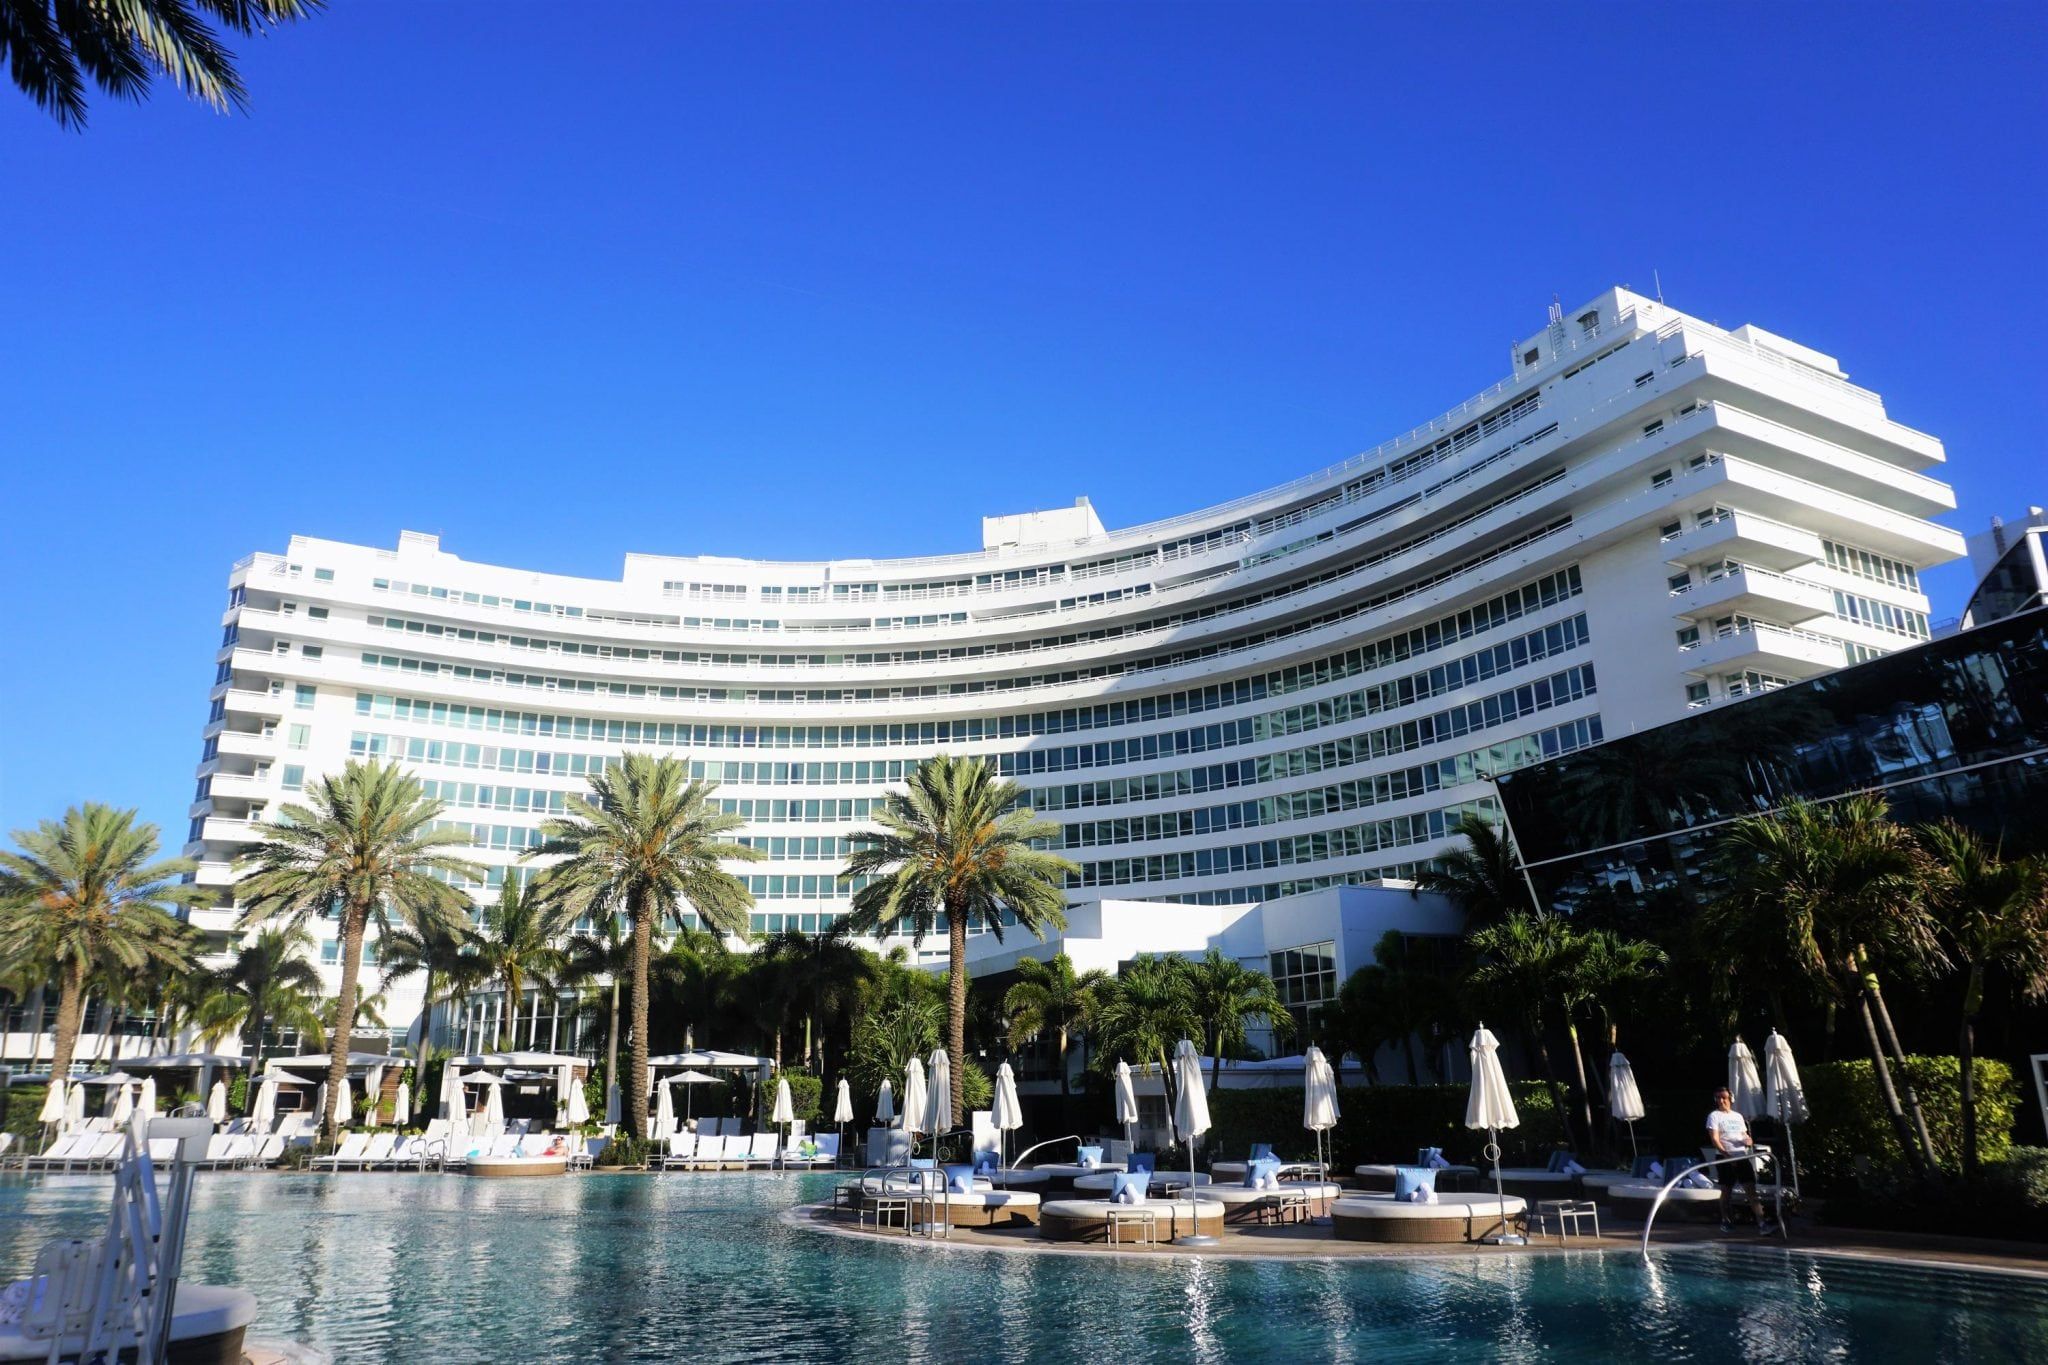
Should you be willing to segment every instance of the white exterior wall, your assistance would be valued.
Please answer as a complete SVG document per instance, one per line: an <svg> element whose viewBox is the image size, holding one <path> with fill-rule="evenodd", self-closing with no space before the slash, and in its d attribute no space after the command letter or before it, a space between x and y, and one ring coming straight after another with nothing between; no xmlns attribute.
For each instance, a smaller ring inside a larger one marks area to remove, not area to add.
<svg viewBox="0 0 2048 1365"><path fill-rule="evenodd" d="M1835 590L1925 617L1918 588L1829 568L1823 537L1916 570L1960 555L1961 538L1928 519L1953 507L1936 439L1889 421L1878 397L1848 384L1830 358L1763 333L1733 334L1615 289L1515 347L1512 375L1455 410L1338 466L1234 503L1108 533L1086 505L984 522L993 550L927 559L799 564L629 554L619 580L577 579L467 562L412 532L390 550L301 537L235 564L188 846L222 903L195 920L226 940L234 920L229 864L255 817L281 803L287 763L315 778L368 744L458 742L591 762L647 746L704 764L733 801L873 801L897 770L875 766L837 783L743 764L907 764L944 751L985 754L1011 766L1090 873L1070 891L1078 921L1100 899L1183 902L1157 913L1196 934L1223 910L1333 885L1407 875L1445 849L1456 814L1491 801L1479 772L1528 760L1547 733L1555 749L1659 722L1774 680L1806 677L1915 637L1838 617ZM758 881L760 925L816 928L846 908L833 841L865 823L859 805L814 821L751 816L749 836L826 839L740 871ZM1276 687L1275 672L1391 641L1540 580L1577 587L1511 620L1368 667ZM1442 740L1397 729L1588 665L1594 690ZM1586 642L1464 682L1425 672L1583 616ZM1205 687L1256 683L1260 689L1170 716L1092 715L1061 733L1037 733L1032 720L1080 707L1153 703ZM581 788L581 777L466 767L443 756L407 758L426 780L559 794ZM1112 802L1067 787L1225 766L1234 786ZM501 729L503 713L544 715L555 725L683 726L660 741ZM1115 844L1089 843L1101 822L1219 810L1225 829L1110 828ZM449 817L529 836L538 812L480 809L458 784ZM1363 781L1439 764L1417 790L1375 790L1370 805L1346 807ZM458 727L416 712L450 704L488 725ZM518 849L484 845L474 856L497 869L514 863ZM1333 755L1320 746L1378 734L1378 748ZM1753 570L1707 582L1704 566L1726 558ZM1427 695L1377 692L1366 709L1360 691L1419 681ZM394 1024L418 1005L399 988L389 1004ZM1201 730L1166 753L1135 747ZM1684 566L1695 583L1676 595L1665 580ZM1459 757L1520 740L1527 751ZM1275 802L1335 792L1299 810Z"/></svg>

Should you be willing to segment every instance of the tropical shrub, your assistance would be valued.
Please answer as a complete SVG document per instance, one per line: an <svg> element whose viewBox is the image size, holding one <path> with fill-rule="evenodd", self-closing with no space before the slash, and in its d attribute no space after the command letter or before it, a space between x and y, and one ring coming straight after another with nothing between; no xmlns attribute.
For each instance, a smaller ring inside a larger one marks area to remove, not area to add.
<svg viewBox="0 0 2048 1365"><path fill-rule="evenodd" d="M1899 1159L1869 1060L1815 1064L1801 1069L1810 1119L1796 1128L1794 1140L1802 1174L1825 1193L1858 1180L1886 1184ZM1960 1065L1955 1057L1907 1056L1903 1070L1918 1095L1936 1155L1944 1171L1961 1169ZM2011 1068L1998 1060L1978 1058L1973 1069L1978 1098L1978 1159L1985 1167L2008 1160L2019 1092Z"/></svg>
<svg viewBox="0 0 2048 1365"><path fill-rule="evenodd" d="M801 1073L790 1072L784 1075L790 1086L793 1113L796 1119L814 1124L819 1116L824 1082L818 1077Z"/></svg>
<svg viewBox="0 0 2048 1365"><path fill-rule="evenodd" d="M40 1138L42 1126L37 1119L47 1095L48 1085L24 1085L11 1088L7 1098L7 1107L4 1131L14 1136L17 1149L33 1144Z"/></svg>

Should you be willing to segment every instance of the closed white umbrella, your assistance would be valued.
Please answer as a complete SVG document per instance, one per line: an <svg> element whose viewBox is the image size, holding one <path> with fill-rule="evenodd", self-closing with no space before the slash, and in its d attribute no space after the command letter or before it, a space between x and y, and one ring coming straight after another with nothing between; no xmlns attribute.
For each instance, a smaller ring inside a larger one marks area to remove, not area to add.
<svg viewBox="0 0 2048 1365"><path fill-rule="evenodd" d="M926 1130L929 1121L927 1084L922 1061L913 1055L906 1065L902 1112L903 1127L909 1138L910 1152L914 1155L917 1135Z"/></svg>
<svg viewBox="0 0 2048 1365"><path fill-rule="evenodd" d="M785 1154L785 1169L787 1169L786 1154L788 1143L788 1125L794 1121L793 1103L790 1088L786 1077L778 1077L771 1109L771 1122L783 1126L781 1144Z"/></svg>
<svg viewBox="0 0 2048 1365"><path fill-rule="evenodd" d="M65 1103L65 1116L64 1125L67 1131L81 1127L85 1120L85 1091L82 1083L74 1082L69 1085Z"/></svg>
<svg viewBox="0 0 2048 1365"><path fill-rule="evenodd" d="M1341 1115L1335 1074L1325 1055L1318 1046L1310 1045L1304 1059L1304 1126L1316 1134L1318 1163L1328 1167L1323 1154L1322 1134L1336 1126Z"/></svg>
<svg viewBox="0 0 2048 1365"><path fill-rule="evenodd" d="M1211 1127L1211 1121L1202 1076L1200 1052L1191 1040L1182 1039L1177 1046L1174 1061L1176 1092L1174 1109L1175 1127L1189 1146L1189 1200L1194 1201L1195 1151L1199 1137ZM1192 1233L1175 1241L1189 1245L1207 1245L1214 1243L1214 1238Z"/></svg>
<svg viewBox="0 0 2048 1365"><path fill-rule="evenodd" d="M1631 1063L1618 1049L1611 1054L1609 1066L1609 1095L1611 1116L1628 1124L1631 1138L1632 1157L1637 1154L1633 1123L1645 1117L1645 1108Z"/></svg>
<svg viewBox="0 0 2048 1365"><path fill-rule="evenodd" d="M950 1059L943 1048L933 1050L929 1062L930 1083L929 1087L927 1126L934 1140L934 1157L937 1157L937 1142L940 1136L951 1130L955 1122L951 1092Z"/></svg>
<svg viewBox="0 0 2048 1365"><path fill-rule="evenodd" d="M278 1086L276 1080L266 1077L259 1084L255 1103L252 1113L252 1125L258 1135L267 1135L274 1126Z"/></svg>
<svg viewBox="0 0 2048 1365"><path fill-rule="evenodd" d="M450 1134L465 1132L469 1125L465 1094L458 1068L451 1060L444 1067L442 1093L442 1117L448 1121Z"/></svg>
<svg viewBox="0 0 2048 1365"><path fill-rule="evenodd" d="M881 1083L874 1114L875 1122L885 1128L894 1127L896 1115L891 1081L885 1078Z"/></svg>
<svg viewBox="0 0 2048 1365"><path fill-rule="evenodd" d="M46 1092L44 1101L38 1115L38 1122L44 1124L61 1124L65 1122L68 1098L66 1082L61 1078L53 1078Z"/></svg>
<svg viewBox="0 0 2048 1365"><path fill-rule="evenodd" d="M206 1109L209 1120L216 1125L225 1124L227 1117L227 1088L224 1081L216 1080L209 1091Z"/></svg>
<svg viewBox="0 0 2048 1365"><path fill-rule="evenodd" d="M673 1107L673 1091L669 1085L663 1084L657 1087L657 1101L654 1130L651 1136L665 1142L673 1135L676 1123Z"/></svg>
<svg viewBox="0 0 2048 1365"><path fill-rule="evenodd" d="M384 1067L380 1064L372 1067L365 1078L362 1120L365 1126L375 1128L380 1121L381 1099Z"/></svg>
<svg viewBox="0 0 2048 1365"><path fill-rule="evenodd" d="M1491 1244L1523 1244L1525 1239L1506 1230L1504 1196L1501 1182L1497 1134L1500 1129L1518 1127L1519 1121L1499 1058L1499 1042L1482 1024L1474 1034L1469 1047L1472 1077L1465 1120L1466 1128L1487 1130L1489 1137L1486 1155L1493 1165L1503 1230L1485 1235L1482 1241Z"/></svg>
<svg viewBox="0 0 2048 1365"><path fill-rule="evenodd" d="M1799 1193L1799 1181L1792 1127L1809 1117L1802 1084L1790 1043L1774 1029L1764 1047L1767 1110L1783 1127L1787 1145L1787 1162L1792 1176L1795 1198Z"/></svg>
<svg viewBox="0 0 2048 1365"><path fill-rule="evenodd" d="M1139 1117L1138 1105L1131 1070L1127 1061L1119 1060L1115 1068L1113 1090L1114 1120L1124 1128L1126 1144L1134 1143L1133 1129Z"/></svg>
<svg viewBox="0 0 2048 1365"><path fill-rule="evenodd" d="M335 1104L335 1122L337 1129L349 1125L353 1118L353 1109L350 1089L345 1072L336 1093Z"/></svg>
<svg viewBox="0 0 2048 1365"><path fill-rule="evenodd" d="M842 1077L837 1084L833 1118L835 1123L840 1124L853 1121L855 1117L849 1079Z"/></svg>
<svg viewBox="0 0 2048 1365"><path fill-rule="evenodd" d="M411 1085L402 1079L395 1096L393 1122L395 1126L401 1127L408 1126L412 1120Z"/></svg>
<svg viewBox="0 0 2048 1365"><path fill-rule="evenodd" d="M322 1081L316 1087L311 1111L316 1120L324 1124L328 1086L326 1082ZM337 1127L340 1121L337 1117Z"/></svg>
<svg viewBox="0 0 2048 1365"><path fill-rule="evenodd" d="M133 1097L129 1086L124 1083L115 1087L116 1094L111 1114L113 1124L118 1127L126 1123L134 1111Z"/></svg>
<svg viewBox="0 0 2048 1365"><path fill-rule="evenodd" d="M487 1131L494 1135L502 1133L505 1125L502 1096L502 1084L492 1084L487 1087L487 1096L484 1112L484 1123Z"/></svg>
<svg viewBox="0 0 2048 1365"><path fill-rule="evenodd" d="M1012 1066L1006 1061L1000 1065L997 1072L991 1117L992 1124L998 1130L999 1146L999 1168L1007 1168L1006 1141L1005 1134L1022 1126L1021 1105L1017 1094Z"/></svg>
<svg viewBox="0 0 2048 1365"><path fill-rule="evenodd" d="M137 1110L146 1118L154 1118L157 1114L157 1086L154 1076L144 1078L140 1086L136 1106Z"/></svg>
<svg viewBox="0 0 2048 1365"><path fill-rule="evenodd" d="M1738 1038L1731 1047L1728 1056L1728 1086L1733 1099L1733 1108L1747 1119L1754 1120L1765 1113L1765 1095L1754 1056L1744 1041Z"/></svg>
<svg viewBox="0 0 2048 1365"><path fill-rule="evenodd" d="M573 1067L565 1065L562 1069L564 1081L567 1087L566 1124L571 1127L587 1124L590 1118L585 1087L575 1076Z"/></svg>

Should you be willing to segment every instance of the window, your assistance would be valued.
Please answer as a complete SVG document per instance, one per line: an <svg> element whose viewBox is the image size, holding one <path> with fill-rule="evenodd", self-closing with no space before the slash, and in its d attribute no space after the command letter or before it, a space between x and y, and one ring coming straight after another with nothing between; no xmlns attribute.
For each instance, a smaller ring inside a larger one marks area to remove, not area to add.
<svg viewBox="0 0 2048 1365"><path fill-rule="evenodd" d="M1522 362L1524 366L1534 366L1540 360L1540 349L1533 348L1523 353Z"/></svg>
<svg viewBox="0 0 2048 1365"><path fill-rule="evenodd" d="M1693 682L1687 684L1685 690L1686 699L1689 705L1697 705L1707 702L1710 698L1709 685L1705 682Z"/></svg>
<svg viewBox="0 0 2048 1365"><path fill-rule="evenodd" d="M1663 420L1659 418L1643 426L1642 433L1646 436L1653 435L1661 431L1664 425Z"/></svg>
<svg viewBox="0 0 2048 1365"><path fill-rule="evenodd" d="M1698 643L1700 638L1698 626L1694 625L1683 628L1676 632L1677 641L1681 647L1690 647Z"/></svg>
<svg viewBox="0 0 2048 1365"><path fill-rule="evenodd" d="M1652 382L1654 378L1654 371L1638 375L1634 381L1634 387L1640 388Z"/></svg>
<svg viewBox="0 0 2048 1365"><path fill-rule="evenodd" d="M1667 468L1652 474L1650 481L1650 485L1653 489L1664 486L1672 482L1674 476L1672 470Z"/></svg>
<svg viewBox="0 0 2048 1365"><path fill-rule="evenodd" d="M1674 593L1685 591L1692 586L1692 579L1689 572L1682 572L1667 578L1667 585L1670 591Z"/></svg>
<svg viewBox="0 0 2048 1365"><path fill-rule="evenodd" d="M303 572L303 567L298 564L287 564L286 568L287 576L295 579L300 577Z"/></svg>
<svg viewBox="0 0 2048 1365"><path fill-rule="evenodd" d="M1295 1020L1298 1041L1305 1043L1317 1037L1322 1014L1336 996L1335 941L1326 941L1269 954L1269 966L1277 994Z"/></svg>
<svg viewBox="0 0 2048 1365"><path fill-rule="evenodd" d="M244 585L235 585L230 591L229 607L240 606L246 599L246 589Z"/></svg>
<svg viewBox="0 0 2048 1365"><path fill-rule="evenodd" d="M222 647L232 646L239 640L239 630L237 622L231 622L224 628L221 643Z"/></svg>
<svg viewBox="0 0 2048 1365"><path fill-rule="evenodd" d="M1682 521L1673 521L1660 527L1659 531L1660 541L1667 541L1676 537L1682 533L1684 528Z"/></svg>
<svg viewBox="0 0 2048 1365"><path fill-rule="evenodd" d="M322 606L313 606L308 608L308 614L310 618L323 620L329 618L329 608Z"/></svg>
<svg viewBox="0 0 2048 1365"><path fill-rule="evenodd" d="M218 737L210 737L203 743L202 754L202 762L210 761L218 757Z"/></svg>
<svg viewBox="0 0 2048 1365"><path fill-rule="evenodd" d="M294 750L304 750L309 747L310 726L305 724L293 724L289 729L288 747Z"/></svg>
<svg viewBox="0 0 2048 1365"><path fill-rule="evenodd" d="M231 681L233 669L231 661L222 661L217 666L216 676L214 680L216 684Z"/></svg>
<svg viewBox="0 0 2048 1365"><path fill-rule="evenodd" d="M294 601L286 600L280 603L280 611L282 615L289 616L295 615L299 605Z"/></svg>
<svg viewBox="0 0 2048 1365"><path fill-rule="evenodd" d="M303 789L305 768L301 765L284 765L282 769L281 787L287 791L299 791Z"/></svg>
<svg viewBox="0 0 2048 1365"><path fill-rule="evenodd" d="M307 644L302 646L303 657L310 659L320 659L324 653L323 646Z"/></svg>
<svg viewBox="0 0 2048 1365"><path fill-rule="evenodd" d="M317 581L330 582L334 581L334 571L330 568L315 568L313 577Z"/></svg>
<svg viewBox="0 0 2048 1365"><path fill-rule="evenodd" d="M1578 323L1581 327L1584 334L1590 336L1597 332L1599 320L1599 315L1597 311L1590 311L1578 318Z"/></svg>
<svg viewBox="0 0 2048 1365"><path fill-rule="evenodd" d="M279 655L284 655L289 653L291 642L287 640L280 639L275 642L274 647L274 652Z"/></svg>
<svg viewBox="0 0 2048 1365"><path fill-rule="evenodd" d="M313 685L299 684L295 688L295 708L300 709L312 709L317 689Z"/></svg>

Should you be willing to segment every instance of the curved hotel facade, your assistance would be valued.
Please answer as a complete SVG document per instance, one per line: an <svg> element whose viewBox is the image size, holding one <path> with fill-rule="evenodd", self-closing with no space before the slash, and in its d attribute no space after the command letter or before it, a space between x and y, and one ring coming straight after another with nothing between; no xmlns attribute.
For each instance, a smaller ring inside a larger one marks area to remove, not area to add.
<svg viewBox="0 0 2048 1365"><path fill-rule="evenodd" d="M579 579L466 562L413 532L389 550L300 537L233 567L188 844L221 905L194 918L210 931L232 933L231 862L255 819L351 756L378 755L413 766L499 878L590 771L634 748L683 756L747 822L757 928L819 930L847 906L837 878L848 835L910 764L940 751L988 755L1063 829L1064 852L1082 867L1069 898L1234 905L1410 873L1443 851L1459 814L1493 806L1489 775L1926 639L1919 570L1961 554L1960 537L1928 519L1953 507L1938 440L1896 423L1827 356L1750 327L1729 332L1616 289L1515 345L1508 377L1414 431L1281 487L1148 525L1106 532L1088 505L985 520L981 553L804 564L629 554L619 580Z"/></svg>

